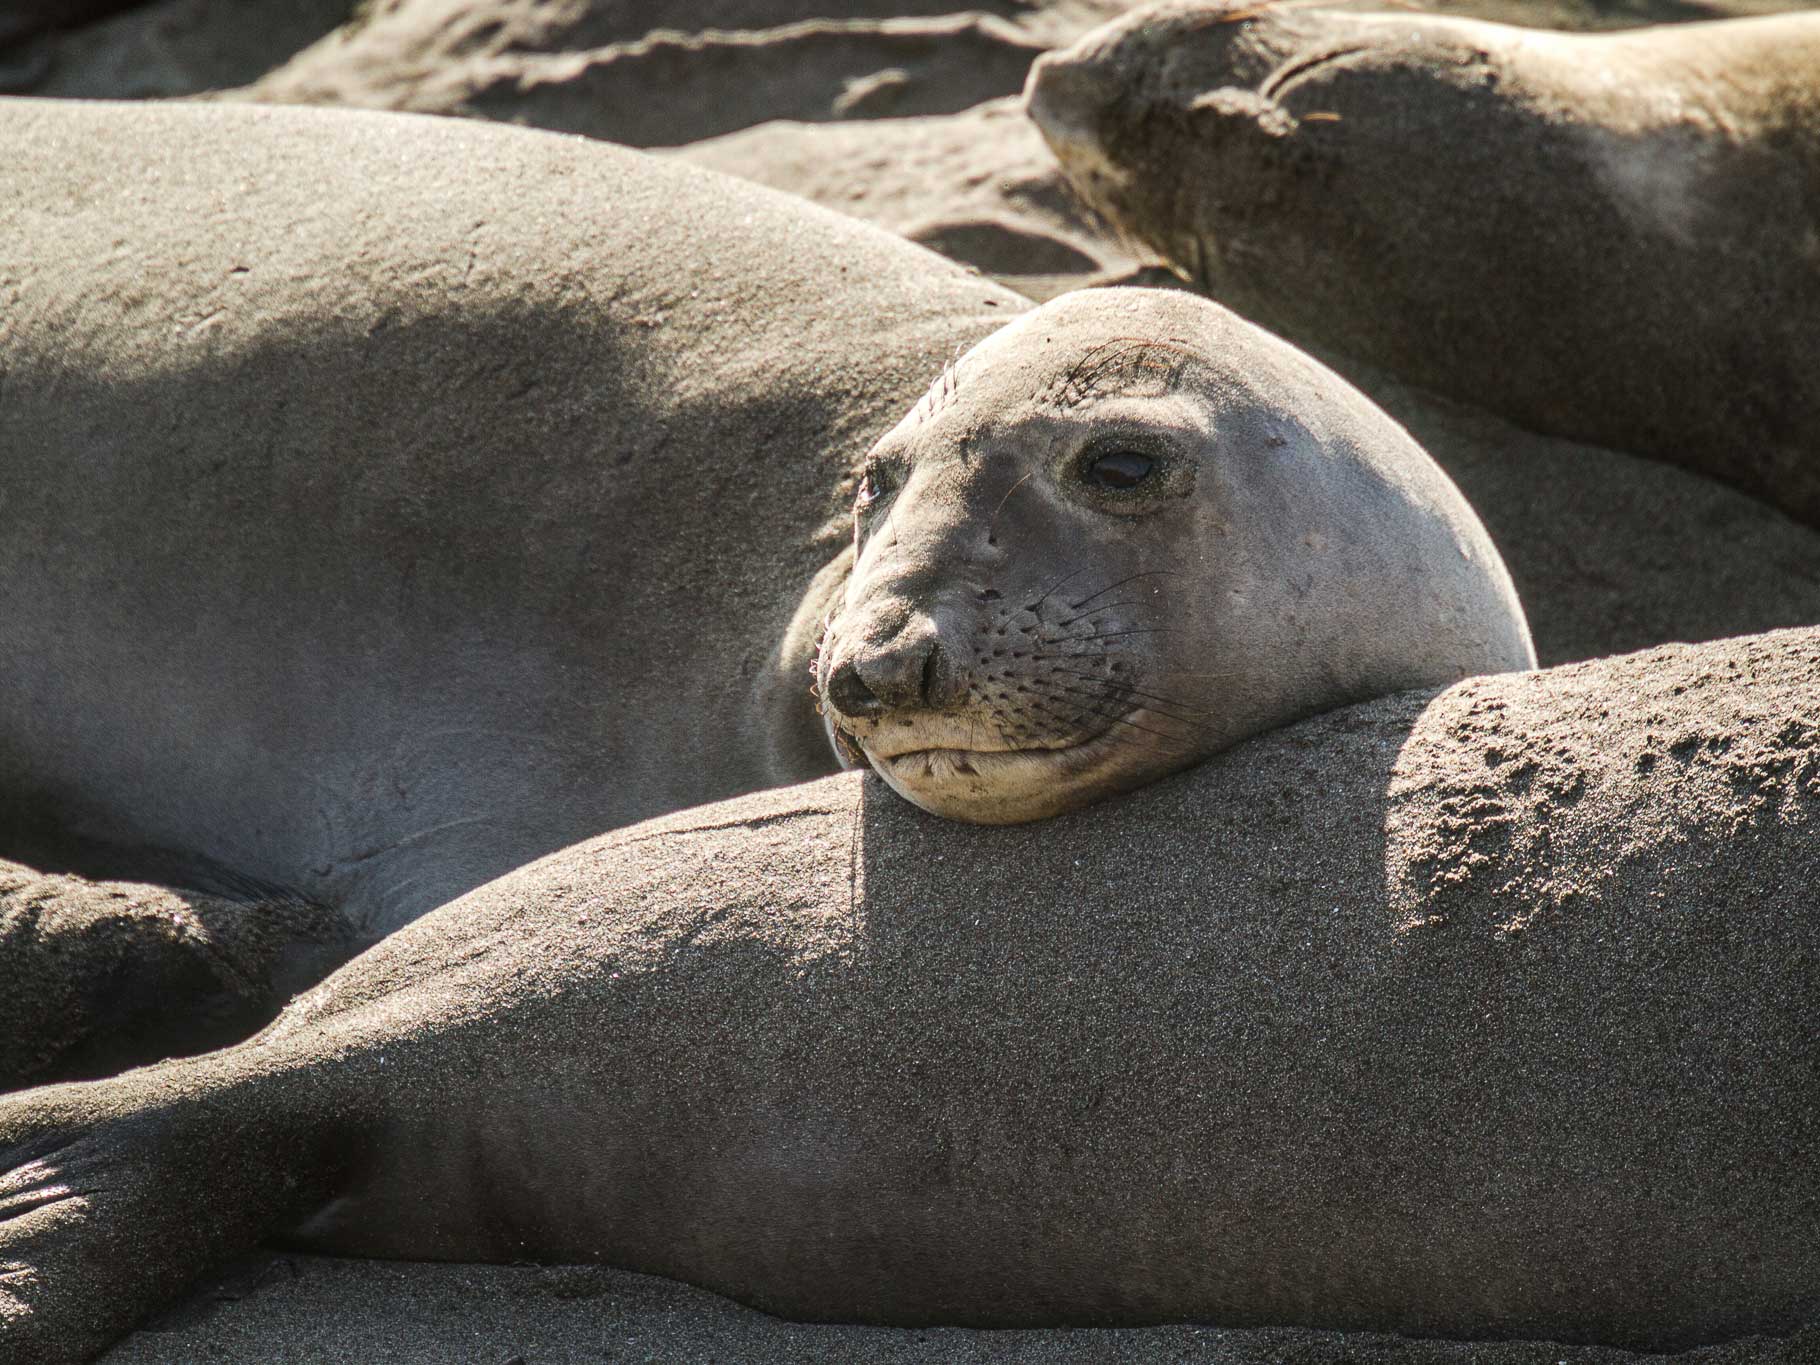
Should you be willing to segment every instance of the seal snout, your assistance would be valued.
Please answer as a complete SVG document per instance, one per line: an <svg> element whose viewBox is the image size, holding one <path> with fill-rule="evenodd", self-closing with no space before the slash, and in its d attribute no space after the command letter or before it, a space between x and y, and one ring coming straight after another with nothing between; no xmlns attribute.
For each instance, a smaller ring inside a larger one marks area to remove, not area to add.
<svg viewBox="0 0 1820 1365"><path fill-rule="evenodd" d="M1052 141L1092 143L1098 110L1103 107L1107 92L1091 67L1065 53L1050 52L1039 56L1031 67L1024 94L1026 113Z"/></svg>
<svg viewBox="0 0 1820 1365"><path fill-rule="evenodd" d="M823 701L840 720L872 725L899 711L938 711L946 700L948 678L939 637L933 623L924 621L908 627L877 644L860 643L838 658L828 673L822 691Z"/></svg>
<svg viewBox="0 0 1820 1365"><path fill-rule="evenodd" d="M1081 169L1091 167L1107 175L1113 170L1101 147L1102 135L1101 122L1106 110L1119 94L1098 65L1072 49L1044 54L1033 63L1024 92L1025 111L1058 156Z"/></svg>
<svg viewBox="0 0 1820 1365"><path fill-rule="evenodd" d="M843 717L873 719L882 714L886 707L862 677L856 662L849 660L837 668L829 680L825 694L827 702Z"/></svg>

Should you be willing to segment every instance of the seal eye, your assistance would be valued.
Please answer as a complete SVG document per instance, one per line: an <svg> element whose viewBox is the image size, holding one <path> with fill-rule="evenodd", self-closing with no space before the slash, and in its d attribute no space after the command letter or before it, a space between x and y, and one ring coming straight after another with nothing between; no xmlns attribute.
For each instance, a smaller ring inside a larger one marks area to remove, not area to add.
<svg viewBox="0 0 1820 1365"><path fill-rule="evenodd" d="M881 468L876 465L868 465L863 470L856 498L856 508L863 512L891 491L890 481Z"/></svg>
<svg viewBox="0 0 1820 1365"><path fill-rule="evenodd" d="M1155 466L1155 461L1149 456L1136 451L1122 449L1105 452L1094 457L1083 467L1082 476L1089 485L1112 491L1125 491L1134 488L1148 478Z"/></svg>

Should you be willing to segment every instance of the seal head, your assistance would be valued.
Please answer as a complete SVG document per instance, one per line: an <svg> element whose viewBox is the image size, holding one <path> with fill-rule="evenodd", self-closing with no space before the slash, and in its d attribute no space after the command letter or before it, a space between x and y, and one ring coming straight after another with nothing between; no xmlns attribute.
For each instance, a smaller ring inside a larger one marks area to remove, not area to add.
<svg viewBox="0 0 1820 1365"><path fill-rule="evenodd" d="M1470 507L1412 439L1353 388L1305 355L1206 300L1171 291L1114 289L1067 294L995 334L962 358L867 456L855 491L853 568L825 631L815 670L826 725L844 761L869 763L894 790L933 813L982 824L1043 818L1149 782L1258 732L1320 710L1391 691L1535 666L1526 623L1503 564Z"/></svg>
<svg viewBox="0 0 1820 1365"><path fill-rule="evenodd" d="M1074 189L1142 256L1160 256L1195 287L1282 335L1356 360L1538 431L1666 460L1733 484L1809 525L1820 525L1820 371L1811 362L1820 288L1820 103L1812 94L1820 57L1820 12L1588 34L1555 33L1439 15L1364 13L1242 0L1174 0L1129 13L1032 64L1025 104Z"/></svg>

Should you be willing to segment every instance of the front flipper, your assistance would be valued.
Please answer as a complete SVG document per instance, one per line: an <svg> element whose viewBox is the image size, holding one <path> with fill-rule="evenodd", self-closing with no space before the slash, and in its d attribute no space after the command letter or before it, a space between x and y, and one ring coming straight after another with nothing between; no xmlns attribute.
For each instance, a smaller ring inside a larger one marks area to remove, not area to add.
<svg viewBox="0 0 1820 1365"><path fill-rule="evenodd" d="M225 1081L215 1057L139 1070L110 1080L45 1088L0 1098L0 1360L52 1364L88 1360L204 1274L242 1252L316 1202L333 1176L321 1125L310 1123L271 1073Z"/></svg>

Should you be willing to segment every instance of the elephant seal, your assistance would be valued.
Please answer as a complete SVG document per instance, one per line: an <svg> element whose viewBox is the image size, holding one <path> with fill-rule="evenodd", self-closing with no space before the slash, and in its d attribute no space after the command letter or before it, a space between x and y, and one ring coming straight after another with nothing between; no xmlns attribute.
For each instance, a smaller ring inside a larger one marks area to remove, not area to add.
<svg viewBox="0 0 1820 1365"><path fill-rule="evenodd" d="M1268 734L1126 798L1035 825L985 828L932 818L855 773L668 816L566 849L418 920L308 992L255 1040L218 1053L0 1099L0 1357L51 1364L97 1350L206 1269L266 1236L337 1253L446 1259L593 1261L690 1280L789 1318L907 1324L1278 1323L1479 1338L1525 1336L1663 1349L1787 1327L1820 1312L1819 912L1820 854L1820 628L1457 683L1359 705Z"/></svg>
<svg viewBox="0 0 1820 1365"><path fill-rule="evenodd" d="M1037 820L1157 779L1253 734L1350 701L1536 665L1524 615L1501 559L1469 505L1421 449L1362 394L1304 354L1212 304L1178 291L1107 289L1064 295L987 338L945 373L919 405L868 454L856 496L854 564L821 646L817 682L831 734L865 759L895 791L935 814L984 824Z"/></svg>
<svg viewBox="0 0 1820 1365"><path fill-rule="evenodd" d="M1240 0L1148 6L1038 60L1027 84L1027 106L1076 188L1117 226L1166 258L1200 288L1295 340L1334 348L1539 430L1667 459L1738 486L1812 526L1820 523L1820 374L1811 363L1820 313L1820 157L1820 16L1810 12L1601 34L1560 34L1428 15L1351 13Z"/></svg>
<svg viewBox="0 0 1820 1365"><path fill-rule="evenodd" d="M896 238L767 190L582 140L417 117L231 106L5 101L0 123L10 155L0 170L0 639L0 859L107 880L93 886L57 876L0 887L1 1087L105 1058L144 1061L192 1045L202 1015L257 1028L284 1000L290 962L349 952L458 894L574 840L675 808L836 771L804 680L815 637L788 632L845 539L852 465L917 399L942 363L1029 305ZM137 913L145 882L165 884L196 914Z"/></svg>
<svg viewBox="0 0 1820 1365"><path fill-rule="evenodd" d="M0 506L0 851L22 862L333 906L372 937L558 846L665 811L836 770L804 683L815 640L783 646L806 593L845 541L850 471L861 453L915 403L943 362L1029 305L890 235L756 186L584 140L425 117L236 106L7 101L0 116L10 156L0 171Z"/></svg>
<svg viewBox="0 0 1820 1365"><path fill-rule="evenodd" d="M0 853L34 866L183 887L223 928L158 944L172 1029L134 1028L140 1061L171 1048L242 930L210 898L332 910L353 930L339 940L312 914L302 956L318 962L324 937L351 949L554 847L665 811L835 769L803 678L852 561L842 548L857 456L901 414L929 449L953 440L976 395L1033 380L1016 355L1052 324L964 360L961 403L918 402L929 373L1028 305L903 242L770 192L595 144L419 118L216 106L154 108L19 101L0 111L14 145L59 147L0 171L0 276L9 282L0 461L0 632ZM1185 421L1216 423L1288 479L1313 432L1333 450L1290 499L1311 518L1283 559L1208 552L1228 594L1263 592L1248 575L1294 572L1293 602L1256 615L1298 680L1270 682L1218 660L1250 693L1181 737L1157 737L1161 713L1105 722L1150 744L1038 801L992 791L970 818L1028 819L1169 771L1250 731L1366 694L1528 662L1517 605L1472 515L1400 432L1317 366L1198 300L1113 293L1053 307L1052 361L1072 370L1043 421L1074 426L1189 402L1143 388L1198 345L1273 392L1212 403L1215 370L1181 370L1205 394ZM1339 647L1331 573L1353 574L1363 602L1406 568L1361 557L1354 479L1431 506L1376 536L1466 584L1379 614L1435 636L1391 669ZM37 979L54 965L85 971L30 906L70 892L54 881L7 893L27 911L16 936L47 949L0 960L0 974L31 971L40 1017L8 1018L24 1055L46 1065L83 1033L106 1052L109 991ZM1116 695L1203 682L1179 676L1199 648L1262 653L1258 636L1210 635L1180 592L1143 599L1184 614L1171 674L1118 673L1155 649L1102 660ZM1022 564L1002 588L1025 591L1051 493L1033 483L1001 510ZM841 619L876 615L902 564L871 550ZM1502 614L1505 634L1480 647L1420 614L1459 608L1470 624ZM1105 518L1096 553L1110 566L1144 551L1125 516ZM1239 503L1227 471L1182 463L1171 484ZM1164 367L1093 330L1157 329ZM1137 607L1112 595L1079 608L1105 630ZM1210 513L1171 532L1178 545L1229 534ZM232 972L235 1019L265 988ZM95 903L138 893L104 886L78 895ZM258 962L295 956L263 940ZM55 1002L94 1001L78 1020Z"/></svg>

